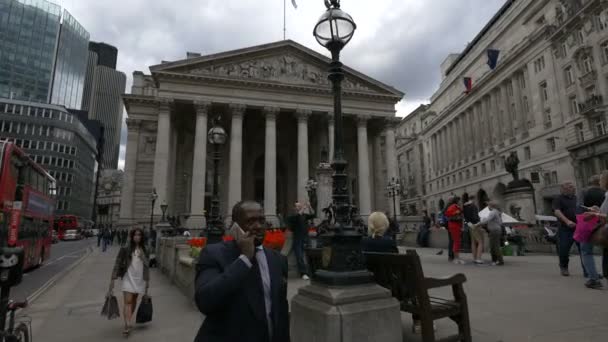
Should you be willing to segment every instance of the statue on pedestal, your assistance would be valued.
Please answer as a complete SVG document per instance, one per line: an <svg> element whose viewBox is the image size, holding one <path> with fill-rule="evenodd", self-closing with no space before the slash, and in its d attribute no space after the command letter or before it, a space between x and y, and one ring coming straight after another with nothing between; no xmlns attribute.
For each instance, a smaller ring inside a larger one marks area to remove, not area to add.
<svg viewBox="0 0 608 342"><path fill-rule="evenodd" d="M505 167L506 171L510 173L513 177L513 179L516 183L519 179L519 177L518 166L520 161L519 160L516 152L514 150L510 155L505 161Z"/></svg>

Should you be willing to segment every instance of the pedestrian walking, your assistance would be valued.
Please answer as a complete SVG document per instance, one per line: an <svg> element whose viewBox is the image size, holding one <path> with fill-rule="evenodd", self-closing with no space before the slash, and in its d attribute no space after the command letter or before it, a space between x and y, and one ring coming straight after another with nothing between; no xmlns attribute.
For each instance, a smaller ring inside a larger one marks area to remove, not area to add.
<svg viewBox="0 0 608 342"><path fill-rule="evenodd" d="M114 287L114 283L117 278L121 278L122 289L124 300L123 316L124 320L124 325L123 336L128 337L131 331L133 315L137 306L138 297L141 295L147 295L149 287L149 254L145 245L143 229L135 228L130 231L130 241L129 245L120 249L113 269L110 286L111 291Z"/></svg>
<svg viewBox="0 0 608 342"><path fill-rule="evenodd" d="M608 213L608 170L604 170L602 174L599 182L601 189L605 191L604 200L600 206L587 207L589 211L585 213L585 220L595 218L599 219L596 225L603 229L608 229L606 225ZM593 253L593 245L591 240L581 242L581 247L584 265L589 276L589 278L585 284L585 286L594 289L599 289L603 287L596 269ZM606 253L607 245L603 244L604 249L603 258L603 265L602 265L604 276L608 273L606 261ZM593 233L597 234L602 234L601 230Z"/></svg>
<svg viewBox="0 0 608 342"><path fill-rule="evenodd" d="M479 214L479 209L469 197L468 193L463 193L463 209L464 223L470 230L471 248L474 264L483 264L482 257L484 249L484 230L476 224L480 223Z"/></svg>
<svg viewBox="0 0 608 342"><path fill-rule="evenodd" d="M105 228L103 232L102 243L102 252L105 252L110 242L111 233L109 229L107 228Z"/></svg>
<svg viewBox="0 0 608 342"><path fill-rule="evenodd" d="M103 229L98 229L97 232L97 247L101 247L101 243L103 238Z"/></svg>
<svg viewBox="0 0 608 342"><path fill-rule="evenodd" d="M574 233L576 225L577 199L575 194L576 188L572 182L566 182L561 185L560 194L553 199L553 207L554 213L559 221L557 251L558 249L560 271L562 276L569 276L569 260L570 250L573 244L576 244L580 255L580 244L574 240ZM584 277L588 276L583 264Z"/></svg>
<svg viewBox="0 0 608 342"><path fill-rule="evenodd" d="M294 206L294 214L288 217L287 222L289 227L292 232L293 240L292 248L295 254L300 275L305 280L309 280L307 265L305 259L305 246L309 238L308 231L308 221L314 218L315 216L312 212L312 208L303 202L296 202Z"/></svg>
<svg viewBox="0 0 608 342"><path fill-rule="evenodd" d="M445 212L448 222L448 233L452 240L452 249L454 257L452 262L455 264L466 264L460 257L461 237L463 222L463 217L462 210L459 204L460 200L458 196L454 196Z"/></svg>
<svg viewBox="0 0 608 342"><path fill-rule="evenodd" d="M232 212L233 224L229 233L235 240L208 245L201 253L196 266L195 285L195 301L199 310L206 317L195 338L195 342L255 342L268 341L285 342L290 340L289 325L289 315L287 297L287 258L276 251L263 247L266 225L262 205L253 201L244 201L236 204Z"/></svg>
<svg viewBox="0 0 608 342"><path fill-rule="evenodd" d="M585 192L583 198L583 203L585 207L591 208L596 207L600 208L605 202L608 197L608 175L606 175L606 170L601 176L599 175L592 176L589 182L589 186ZM603 248L602 267L603 278L608 278L608 248Z"/></svg>
<svg viewBox="0 0 608 342"><path fill-rule="evenodd" d="M502 222L502 213L496 201L491 201L488 203L489 215L481 219L475 228L478 229L485 224L489 237L490 251L492 259L492 265L496 266L500 266L504 265L504 261L502 251L502 243L501 243L503 235Z"/></svg>

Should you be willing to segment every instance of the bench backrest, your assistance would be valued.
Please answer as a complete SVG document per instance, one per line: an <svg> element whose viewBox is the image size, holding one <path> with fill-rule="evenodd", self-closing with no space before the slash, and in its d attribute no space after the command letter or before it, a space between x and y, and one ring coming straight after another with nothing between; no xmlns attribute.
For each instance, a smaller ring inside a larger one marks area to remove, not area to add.
<svg viewBox="0 0 608 342"><path fill-rule="evenodd" d="M419 257L415 250L409 250L404 254L376 253L364 253L368 269L372 272L377 283L382 286L388 289L392 292L392 296L399 300L403 304L408 304L418 306L418 303L428 303L429 300L427 291L424 287L424 276Z"/></svg>

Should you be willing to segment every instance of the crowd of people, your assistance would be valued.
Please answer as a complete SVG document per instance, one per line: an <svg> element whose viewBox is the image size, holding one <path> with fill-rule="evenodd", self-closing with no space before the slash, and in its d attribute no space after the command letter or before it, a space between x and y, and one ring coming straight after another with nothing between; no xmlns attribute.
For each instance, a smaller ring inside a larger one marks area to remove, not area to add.
<svg viewBox="0 0 608 342"><path fill-rule="evenodd" d="M123 246L127 243L129 231L125 228L126 229L118 229L104 228L98 230L97 237L97 246L101 248L104 253L109 246L115 245L115 243L119 246Z"/></svg>

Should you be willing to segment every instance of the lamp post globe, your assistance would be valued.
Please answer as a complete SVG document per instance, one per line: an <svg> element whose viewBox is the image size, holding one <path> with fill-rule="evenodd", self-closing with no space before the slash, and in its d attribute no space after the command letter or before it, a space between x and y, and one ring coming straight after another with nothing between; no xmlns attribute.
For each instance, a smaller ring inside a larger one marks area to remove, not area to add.
<svg viewBox="0 0 608 342"><path fill-rule="evenodd" d="M219 117L214 120L213 127L209 130L207 135L208 141L213 147L213 160L214 164L213 181L213 190L211 202L210 215L207 224L207 233L208 243L212 243L221 242L223 237L225 228L220 213L219 186L219 163L221 159L220 151L220 147L226 143L227 139L227 134L224 128L219 125L220 118Z"/></svg>
<svg viewBox="0 0 608 342"><path fill-rule="evenodd" d="M320 237L323 247L323 263L313 276L316 281L332 286L351 285L367 283L371 282L371 274L366 270L360 246L362 236L359 228L353 224L353 207L350 201L348 175L346 171L348 165L344 153L344 132L342 112L342 88L341 84L344 79L343 65L340 61L340 52L352 38L356 29L356 25L352 17L340 8L340 0L325 0L327 10L322 14L314 28L313 34L318 43L329 50L332 58L329 68L328 78L331 82L334 101L334 153L332 167L334 171L332 177L333 184L332 195L333 205L335 209L335 223L325 232Z"/></svg>

